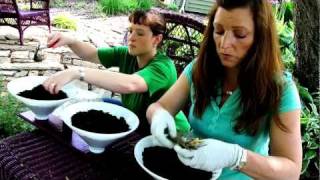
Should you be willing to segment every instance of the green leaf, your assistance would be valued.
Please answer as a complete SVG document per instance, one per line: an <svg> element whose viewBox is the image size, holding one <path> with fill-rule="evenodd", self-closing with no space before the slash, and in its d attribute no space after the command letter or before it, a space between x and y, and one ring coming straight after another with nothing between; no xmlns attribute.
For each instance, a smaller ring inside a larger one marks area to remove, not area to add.
<svg viewBox="0 0 320 180"><path fill-rule="evenodd" d="M305 103L313 103L313 98L306 87L304 87L299 85L297 86L299 93L299 94L302 99L302 101L303 99Z"/></svg>
<svg viewBox="0 0 320 180"><path fill-rule="evenodd" d="M301 174L304 174L306 171L310 163L310 160L308 159L303 159L302 166Z"/></svg>
<svg viewBox="0 0 320 180"><path fill-rule="evenodd" d="M308 150L305 154L304 159L306 159L310 160L316 157L317 154L316 151L312 150Z"/></svg>

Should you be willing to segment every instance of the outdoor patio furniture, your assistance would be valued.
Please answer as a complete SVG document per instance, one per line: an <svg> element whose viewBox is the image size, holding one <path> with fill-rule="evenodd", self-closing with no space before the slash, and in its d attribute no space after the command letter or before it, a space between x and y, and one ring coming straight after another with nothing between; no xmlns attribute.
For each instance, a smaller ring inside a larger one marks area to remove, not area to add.
<svg viewBox="0 0 320 180"><path fill-rule="evenodd" d="M205 24L202 20L191 17L185 14L181 14L174 12L163 10L157 10L163 15L167 23L166 26L168 31L166 31L161 49L163 51L174 61L177 71L179 76L183 70L191 61L195 59L198 53L203 36L205 28Z"/></svg>
<svg viewBox="0 0 320 180"><path fill-rule="evenodd" d="M30 110L20 114L21 118L34 125L40 129L29 133L23 133L4 139L0 142L0 179L3 180L76 180L80 179L83 180L131 179L133 177L140 179L151 179L151 177L142 170L134 159L133 152L134 146L141 137L138 133L133 133L123 139L116 142L107 147L106 151L101 154L96 154L88 153L87 148L77 149L72 146L71 131L68 127L63 125L62 121L51 115L49 121L36 121Z"/></svg>
<svg viewBox="0 0 320 180"><path fill-rule="evenodd" d="M49 29L50 33L51 32L50 23L49 4L50 0L30 0L28 9L24 10L20 9L18 5L16 0L0 0L0 26L10 26L18 29L19 33L20 45L23 45L23 33L28 27L36 25L47 25Z"/></svg>

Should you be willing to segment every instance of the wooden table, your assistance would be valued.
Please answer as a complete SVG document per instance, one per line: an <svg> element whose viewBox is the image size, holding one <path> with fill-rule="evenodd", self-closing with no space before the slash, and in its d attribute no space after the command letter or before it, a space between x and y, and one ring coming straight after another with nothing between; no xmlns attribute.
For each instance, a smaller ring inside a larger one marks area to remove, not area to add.
<svg viewBox="0 0 320 180"><path fill-rule="evenodd" d="M66 180L81 179L85 180L116 179L152 179L147 173L142 170L136 162L133 155L133 150L136 143L142 136L134 132L122 139L113 143L107 147L105 152L101 154L94 154L89 152L87 146L77 139L72 139L72 132L58 117L50 116L48 121L41 121L35 120L33 113L29 111L18 114L23 120L36 126L39 129L33 132L19 134L5 139L0 142L0 180L12 179L23 180L27 179L60 180ZM73 144L77 144L77 149Z"/></svg>

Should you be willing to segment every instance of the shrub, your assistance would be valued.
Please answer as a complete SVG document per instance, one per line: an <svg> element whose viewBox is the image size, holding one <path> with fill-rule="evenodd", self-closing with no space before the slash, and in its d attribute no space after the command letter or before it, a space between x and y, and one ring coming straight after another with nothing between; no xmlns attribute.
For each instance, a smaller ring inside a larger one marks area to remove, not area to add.
<svg viewBox="0 0 320 180"><path fill-rule="evenodd" d="M154 1L152 0L110 0L102 0L98 2L102 8L103 12L104 12L108 15L129 14L127 13L129 13L137 9L147 10L151 8L154 4Z"/></svg>
<svg viewBox="0 0 320 180"><path fill-rule="evenodd" d="M302 145L303 149L303 161L301 175L301 179L314 179L319 176L319 166L318 164L319 156L318 152L320 148L319 138L320 130L320 121L319 110L320 104L319 100L320 90L316 93L310 94L307 88L298 85L299 94L302 101L301 124Z"/></svg>
<svg viewBox="0 0 320 180"><path fill-rule="evenodd" d="M6 91L4 86L3 85L1 77L0 80L0 131L2 134L2 136L9 136L22 132L26 132L30 131L34 129L34 127L27 123L22 120L22 119L18 118L17 114L24 110L25 110L24 106L13 97Z"/></svg>
<svg viewBox="0 0 320 180"><path fill-rule="evenodd" d="M167 8L170 10L174 11L178 11L179 10L178 6L174 3L171 3L167 5Z"/></svg>
<svg viewBox="0 0 320 180"><path fill-rule="evenodd" d="M66 29L76 30L77 28L76 21L68 16L69 15L64 14L60 14L60 15L55 16L52 23L54 26L59 28Z"/></svg>
<svg viewBox="0 0 320 180"><path fill-rule="evenodd" d="M309 179L317 178L320 175L316 173L319 172L319 167L318 163L319 159L319 155L318 152L320 148L319 138L320 132L320 117L315 104L309 104L310 108L306 107L303 108L301 120L302 141L303 151L304 153L303 158L302 177Z"/></svg>
<svg viewBox="0 0 320 180"><path fill-rule="evenodd" d="M137 8L145 10L151 9L151 7L155 4L153 0L137 0L138 3L137 4L138 7Z"/></svg>
<svg viewBox="0 0 320 180"><path fill-rule="evenodd" d="M282 60L287 70L293 72L295 63L295 54L296 48L295 50L294 31L295 27L293 21L293 3L290 1L285 1L285 2L273 4L273 11L276 18L277 32L278 32L281 51L281 54Z"/></svg>
<svg viewBox="0 0 320 180"><path fill-rule="evenodd" d="M102 0L100 1L99 1L103 11L104 12L108 15L113 15L120 14L126 12L126 9L125 4L129 1L127 0L120 0L122 1L116 0Z"/></svg>

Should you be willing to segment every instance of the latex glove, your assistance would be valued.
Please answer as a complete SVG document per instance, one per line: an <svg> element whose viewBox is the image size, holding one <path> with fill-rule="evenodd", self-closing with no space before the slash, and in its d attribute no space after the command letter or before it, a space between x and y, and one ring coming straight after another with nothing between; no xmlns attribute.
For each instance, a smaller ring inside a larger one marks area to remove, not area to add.
<svg viewBox="0 0 320 180"><path fill-rule="evenodd" d="M221 174L222 173L222 169L218 169L220 170L216 170L212 172L212 176L210 180L214 180L218 179L218 178Z"/></svg>
<svg viewBox="0 0 320 180"><path fill-rule="evenodd" d="M173 138L175 138L177 134L176 129L174 118L172 116L169 112L163 109L157 109L152 117L151 126L151 133L154 138L153 137L154 143L155 144L172 149L174 145L174 143L167 138L167 134L165 134L165 130L168 129L169 136L170 136Z"/></svg>
<svg viewBox="0 0 320 180"><path fill-rule="evenodd" d="M174 149L177 153L178 157L182 163L193 168L199 169L211 172L214 172L223 168L229 167L233 170L240 162L241 158L245 152L243 148L236 144L232 144L217 140L213 139L204 139L204 145L197 148L198 149L192 150L184 149L177 145L174 146Z"/></svg>

